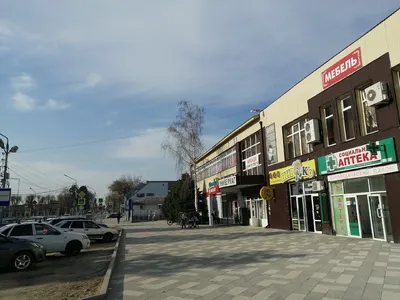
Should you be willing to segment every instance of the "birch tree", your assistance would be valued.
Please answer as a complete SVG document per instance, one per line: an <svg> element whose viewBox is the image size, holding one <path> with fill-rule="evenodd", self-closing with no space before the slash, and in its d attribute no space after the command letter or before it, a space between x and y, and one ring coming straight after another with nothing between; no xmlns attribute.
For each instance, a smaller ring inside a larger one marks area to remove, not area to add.
<svg viewBox="0 0 400 300"><path fill-rule="evenodd" d="M178 104L178 113L174 122L168 127L167 132L166 140L162 143L161 148L164 152L168 154L174 158L176 163L176 168L179 174L189 171L194 183L194 201L196 211L198 211L197 177L196 174L196 160L202 153L204 146L202 138L204 119L204 108L192 103L189 101L180 101Z"/></svg>

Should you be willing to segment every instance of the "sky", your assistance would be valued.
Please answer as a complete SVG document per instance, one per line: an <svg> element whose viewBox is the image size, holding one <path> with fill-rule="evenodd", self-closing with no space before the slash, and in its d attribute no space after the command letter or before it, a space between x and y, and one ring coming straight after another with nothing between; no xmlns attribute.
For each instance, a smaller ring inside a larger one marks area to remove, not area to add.
<svg viewBox="0 0 400 300"><path fill-rule="evenodd" d="M140 176L144 180L173 180L178 177L173 159L161 151L160 145L166 137L165 129L176 119L178 101L188 100L205 108L204 141L206 149L253 115L250 109L262 109L327 60L381 21L399 7L398 0L309 1L207 0L156 0L136 1L70 0L56 1L48 0L14 1L0 0L0 101L1 105L0 132L9 137L11 146L18 145L19 151L9 156L10 177L19 179L11 179L12 192L24 195L34 192L44 194L72 184L87 185L95 191L98 197L105 197L109 183L122 175Z"/></svg>

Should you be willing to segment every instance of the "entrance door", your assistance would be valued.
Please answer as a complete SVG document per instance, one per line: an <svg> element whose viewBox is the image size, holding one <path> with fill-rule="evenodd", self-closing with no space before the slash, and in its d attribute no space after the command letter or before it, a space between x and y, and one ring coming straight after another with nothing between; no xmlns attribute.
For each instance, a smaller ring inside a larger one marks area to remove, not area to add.
<svg viewBox="0 0 400 300"><path fill-rule="evenodd" d="M345 198L346 202L349 227L351 236L356 236L360 237L360 232L359 217L357 201L356 197L351 196Z"/></svg>
<svg viewBox="0 0 400 300"><path fill-rule="evenodd" d="M307 231L312 232L316 231L315 230L314 213L313 205L313 201L311 195L307 195L303 198L305 198L305 202L307 221Z"/></svg>
<svg viewBox="0 0 400 300"><path fill-rule="evenodd" d="M321 232L322 234L322 226L321 213L321 209L320 200L318 195L312 195L312 203L314 220L314 224L315 232Z"/></svg>
<svg viewBox="0 0 400 300"><path fill-rule="evenodd" d="M370 214L373 238L379 240L386 240L386 236L382 210L381 196L379 195L369 195L368 198L369 202Z"/></svg>
<svg viewBox="0 0 400 300"><path fill-rule="evenodd" d="M303 200L304 200L303 196L297 196L297 208L298 212L299 230L302 231L306 231L306 227L304 209L304 204Z"/></svg>

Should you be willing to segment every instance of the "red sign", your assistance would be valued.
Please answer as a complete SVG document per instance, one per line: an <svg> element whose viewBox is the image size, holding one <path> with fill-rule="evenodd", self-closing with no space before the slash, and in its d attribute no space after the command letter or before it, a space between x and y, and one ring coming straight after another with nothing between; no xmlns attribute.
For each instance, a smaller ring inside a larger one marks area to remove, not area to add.
<svg viewBox="0 0 400 300"><path fill-rule="evenodd" d="M330 67L322 73L322 80L323 88L325 89L343 79L356 71L362 67L361 49L358 48L352 52Z"/></svg>

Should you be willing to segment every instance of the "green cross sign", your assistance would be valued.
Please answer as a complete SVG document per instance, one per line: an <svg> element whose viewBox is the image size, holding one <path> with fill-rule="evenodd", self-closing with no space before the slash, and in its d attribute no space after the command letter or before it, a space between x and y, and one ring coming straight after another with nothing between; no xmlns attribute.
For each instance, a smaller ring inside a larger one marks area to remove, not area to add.
<svg viewBox="0 0 400 300"><path fill-rule="evenodd" d="M327 166L329 170L334 170L336 167L336 163L337 163L335 158L333 157L335 156L330 156L328 160L327 161Z"/></svg>

